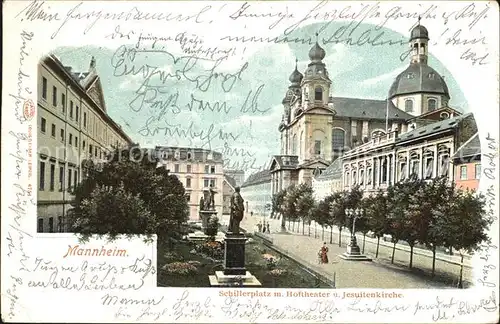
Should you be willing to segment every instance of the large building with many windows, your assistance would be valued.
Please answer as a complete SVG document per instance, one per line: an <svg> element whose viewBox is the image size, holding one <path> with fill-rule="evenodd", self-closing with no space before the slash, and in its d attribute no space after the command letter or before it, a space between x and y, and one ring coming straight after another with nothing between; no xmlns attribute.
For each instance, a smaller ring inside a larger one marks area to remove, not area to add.
<svg viewBox="0 0 500 324"><path fill-rule="evenodd" d="M281 154L273 156L270 166L273 194L292 184L303 183L312 184L312 180L316 175L320 175L332 162L354 147L367 143L372 137L381 134L385 134L388 126L403 123L414 115L401 109L394 100L378 100L354 98L335 97L330 95L332 84L326 66L323 60L326 55L325 51L317 42L309 51L310 62L303 73L299 72L297 65L289 78L290 84L282 102L284 109L281 121L278 128L281 135Z"/></svg>
<svg viewBox="0 0 500 324"><path fill-rule="evenodd" d="M132 141L117 123L107 114L103 91L96 67L96 60L92 57L88 72L74 72L71 67L65 66L55 55L49 55L40 61L38 67L37 129L38 181L37 210L37 232L60 232L68 230L66 221L66 217L73 197L71 193L73 189L84 176L83 166L86 161L101 162L108 153L116 147L126 147L131 145Z"/></svg>
<svg viewBox="0 0 500 324"><path fill-rule="evenodd" d="M382 189L401 181L411 178L429 180L439 177L446 177L451 182L456 181L455 173L457 159L453 158L458 150L472 139L477 132L477 127L472 113L464 114L448 106L450 95L445 81L428 63L428 48L429 35L427 29L419 24L412 30L409 44L411 51L409 66L396 77L389 91L388 97L392 103L412 116L401 123L391 123L387 131L372 137L371 141L355 148L342 156L344 190L359 185L366 194Z"/></svg>
<svg viewBox="0 0 500 324"><path fill-rule="evenodd" d="M270 214L270 207L272 203L271 178L270 170L263 170L250 175L246 180L241 187L241 194L245 202L245 210L247 215L261 216L264 217Z"/></svg>
<svg viewBox="0 0 500 324"><path fill-rule="evenodd" d="M199 220L199 207L201 198L204 196L204 191L209 190L211 186L215 192L215 208L219 217L223 214L223 205L224 187L223 182L224 178L223 169L223 159L222 154L214 151L197 148L181 147L156 146L155 150L160 163L169 170L171 174L176 175L184 186L186 191L186 199L188 200L190 220Z"/></svg>

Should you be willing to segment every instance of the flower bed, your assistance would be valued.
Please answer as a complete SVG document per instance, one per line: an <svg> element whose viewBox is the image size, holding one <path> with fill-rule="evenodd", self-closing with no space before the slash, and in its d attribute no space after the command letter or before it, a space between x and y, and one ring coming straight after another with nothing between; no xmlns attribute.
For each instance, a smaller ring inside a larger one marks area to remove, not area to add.
<svg viewBox="0 0 500 324"><path fill-rule="evenodd" d="M214 275L216 271L223 270L223 258L224 248L223 244L215 242L205 242L194 245L187 242L179 242L168 252L168 244L158 244L158 264L159 270L157 280L159 286L176 287L210 287L208 275ZM269 253L265 246L257 240L251 246L247 245L245 258L247 270L251 272L261 283L264 288L332 288L319 281L313 276L301 268L298 264L291 260L277 256L273 253ZM167 266L176 262L184 263L183 265ZM218 258L207 256L211 253Z"/></svg>
<svg viewBox="0 0 500 324"><path fill-rule="evenodd" d="M206 241L206 242L199 244L195 244L194 247L194 252L202 256L213 259L218 260L222 260L224 257L224 247L223 243L216 241Z"/></svg>

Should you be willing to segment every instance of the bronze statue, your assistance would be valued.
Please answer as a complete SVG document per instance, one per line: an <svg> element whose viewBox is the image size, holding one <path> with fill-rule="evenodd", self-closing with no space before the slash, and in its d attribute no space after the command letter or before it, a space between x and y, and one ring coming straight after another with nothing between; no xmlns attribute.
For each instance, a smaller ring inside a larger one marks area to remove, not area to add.
<svg viewBox="0 0 500 324"><path fill-rule="evenodd" d="M215 210L215 197L216 191L214 190L212 185L210 185L209 194L210 192L210 202L209 207L213 210Z"/></svg>
<svg viewBox="0 0 500 324"><path fill-rule="evenodd" d="M204 210L204 201L203 197L200 198L199 207L200 211Z"/></svg>
<svg viewBox="0 0 500 324"><path fill-rule="evenodd" d="M231 211L229 224L228 231L234 234L239 234L240 230L240 222L242 221L244 212L244 201L240 194L240 188L236 186L234 193L231 198Z"/></svg>

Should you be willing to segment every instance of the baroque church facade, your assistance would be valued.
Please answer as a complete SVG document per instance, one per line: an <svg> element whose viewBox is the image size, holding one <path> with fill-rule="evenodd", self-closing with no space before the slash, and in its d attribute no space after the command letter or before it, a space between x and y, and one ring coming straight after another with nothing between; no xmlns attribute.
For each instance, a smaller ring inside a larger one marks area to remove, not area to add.
<svg viewBox="0 0 500 324"><path fill-rule="evenodd" d="M309 52L310 62L303 73L299 72L297 65L289 78L290 83L283 100L283 114L279 125L281 153L272 157L269 170L271 175L271 189L272 195L293 184L304 183L312 184L318 199L334 191L345 189L360 182L375 190L383 183L387 185L403 178L401 172L408 176L412 170L422 175L425 164L432 163L434 171L429 171L434 177L446 172L453 178L453 170L445 169L458 147L453 141L456 128L465 123L469 130L463 133L463 143L477 131L472 115L463 116L458 110L448 107L450 96L445 80L428 63L429 34L425 27L419 24L411 31L409 43L411 50L409 67L397 76L389 90L387 100L378 100L330 96L334 91L324 60L327 52L316 42ZM433 147L419 147L420 152L408 150L398 155L395 151L396 141L402 147L411 146L417 137L424 142L432 137L441 138L446 130L448 138L446 149L437 144ZM423 157L431 151L434 158L431 163ZM458 118L451 126L444 120ZM373 156L373 152L385 151L390 153ZM425 126L427 131L417 136L418 130L422 131ZM435 123L442 123L440 127L431 127ZM384 142L385 149L380 148Z"/></svg>

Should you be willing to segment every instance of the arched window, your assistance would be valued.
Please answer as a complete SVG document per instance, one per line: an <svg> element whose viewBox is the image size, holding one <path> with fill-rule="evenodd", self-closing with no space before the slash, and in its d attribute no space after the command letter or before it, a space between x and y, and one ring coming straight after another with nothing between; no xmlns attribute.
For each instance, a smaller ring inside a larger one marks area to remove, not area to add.
<svg viewBox="0 0 500 324"><path fill-rule="evenodd" d="M292 140L292 153L294 156L297 152L297 136L298 135L294 134Z"/></svg>
<svg viewBox="0 0 500 324"><path fill-rule="evenodd" d="M413 100L410 99L406 99L405 102L405 111L408 112L413 112Z"/></svg>
<svg viewBox="0 0 500 324"><path fill-rule="evenodd" d="M433 98L429 98L427 104L428 102L428 111L434 111L436 108L437 104L437 100Z"/></svg>
<svg viewBox="0 0 500 324"><path fill-rule="evenodd" d="M316 87L315 90L315 100L322 100L323 98L323 89L320 87Z"/></svg>
<svg viewBox="0 0 500 324"><path fill-rule="evenodd" d="M332 154L335 156L341 155L344 149L345 143L345 131L342 129L336 128L332 130Z"/></svg>
<svg viewBox="0 0 500 324"><path fill-rule="evenodd" d="M314 154L317 155L321 155L321 140L315 140L314 143Z"/></svg>

